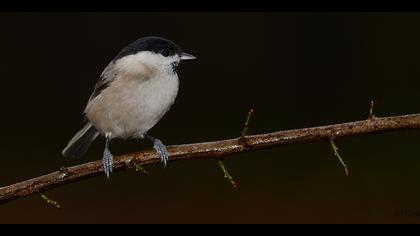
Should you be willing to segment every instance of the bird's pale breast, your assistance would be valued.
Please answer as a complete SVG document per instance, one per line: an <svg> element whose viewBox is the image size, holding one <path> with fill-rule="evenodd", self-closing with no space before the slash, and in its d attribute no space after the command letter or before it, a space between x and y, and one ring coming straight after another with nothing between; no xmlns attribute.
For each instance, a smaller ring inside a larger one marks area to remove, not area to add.
<svg viewBox="0 0 420 236"><path fill-rule="evenodd" d="M139 78L135 76L125 75L113 81L109 87L105 89L94 99L89 103L85 111L86 115L89 120L101 134L110 133L112 138L127 138L139 136L145 133L156 124L169 109L174 101L178 91L179 81L176 74L165 73L161 73L149 78Z"/></svg>

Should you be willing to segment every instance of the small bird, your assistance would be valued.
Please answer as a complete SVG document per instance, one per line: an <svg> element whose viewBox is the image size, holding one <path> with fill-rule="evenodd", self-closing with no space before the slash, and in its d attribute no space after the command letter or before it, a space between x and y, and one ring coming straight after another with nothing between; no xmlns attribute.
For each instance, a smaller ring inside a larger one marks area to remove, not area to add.
<svg viewBox="0 0 420 236"><path fill-rule="evenodd" d="M90 145L99 135L105 137L106 141L102 159L105 174L108 179L113 168L113 156L109 149L110 141L115 138L127 139L132 138L148 139L152 141L162 163L166 166L169 155L165 145L158 139L146 134L164 115L170 108L177 96L179 85L177 70L179 63L183 60L197 59L193 55L183 52L180 47L170 40L161 37L149 36L140 38L123 48L107 66L103 71L98 82L97 82L85 108L84 113L87 123L69 142L62 152L63 156L77 158L82 156L87 152Z"/></svg>

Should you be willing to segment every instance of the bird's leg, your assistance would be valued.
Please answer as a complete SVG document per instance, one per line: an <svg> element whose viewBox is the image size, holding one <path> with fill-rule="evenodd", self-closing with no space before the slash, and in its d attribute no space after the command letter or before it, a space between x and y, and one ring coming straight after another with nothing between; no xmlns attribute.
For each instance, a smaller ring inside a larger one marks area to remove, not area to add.
<svg viewBox="0 0 420 236"><path fill-rule="evenodd" d="M165 146L160 140L153 137L149 135L145 134L144 133L143 138L150 140L154 143L154 148L157 152L159 155L161 163L163 163L164 167L166 167L166 165L169 159L169 154Z"/></svg>
<svg viewBox="0 0 420 236"><path fill-rule="evenodd" d="M113 162L113 156L108 147L111 140L111 136L108 132L105 136L106 139L105 148L103 155L103 166L106 177L109 179L109 176L111 172L112 174Z"/></svg>

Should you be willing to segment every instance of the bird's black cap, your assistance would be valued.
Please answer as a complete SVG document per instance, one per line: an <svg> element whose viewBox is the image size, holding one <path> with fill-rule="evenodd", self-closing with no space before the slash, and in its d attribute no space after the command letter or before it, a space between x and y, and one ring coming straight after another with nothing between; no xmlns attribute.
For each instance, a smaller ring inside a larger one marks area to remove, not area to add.
<svg viewBox="0 0 420 236"><path fill-rule="evenodd" d="M153 36L143 37L138 39L127 46L120 51L114 59L114 61L119 59L125 56L131 55L143 51L149 51L161 54L166 57L168 56L172 56L176 54L181 55L182 51L180 47L173 42L167 39L161 37Z"/></svg>

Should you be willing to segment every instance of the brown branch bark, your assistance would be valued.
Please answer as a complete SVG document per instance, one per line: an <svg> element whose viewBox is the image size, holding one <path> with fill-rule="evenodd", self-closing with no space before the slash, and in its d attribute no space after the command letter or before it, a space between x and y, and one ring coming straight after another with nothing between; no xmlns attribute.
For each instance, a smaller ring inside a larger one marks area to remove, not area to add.
<svg viewBox="0 0 420 236"><path fill-rule="evenodd" d="M364 120L340 124L275 132L271 133L247 136L243 139L237 138L210 142L168 146L168 150L170 154L170 161L189 160L193 159L208 158L217 159L235 154L276 147L293 144L320 142L328 141L346 137L400 130L407 129L420 129L420 114L413 114L411 115L397 116L381 118L371 118ZM58 171L45 175L0 188L0 203L4 203L16 199L33 194L40 193L46 190L103 174L102 160L99 160L67 168L63 167ZM134 168L133 162L143 166L160 162L157 155L153 150L145 151L122 155L114 158L114 172L116 172Z"/></svg>

